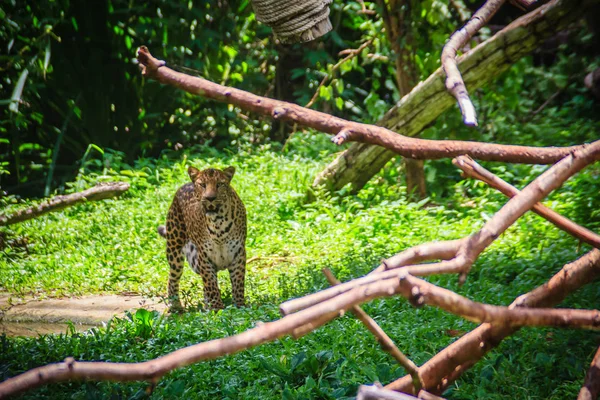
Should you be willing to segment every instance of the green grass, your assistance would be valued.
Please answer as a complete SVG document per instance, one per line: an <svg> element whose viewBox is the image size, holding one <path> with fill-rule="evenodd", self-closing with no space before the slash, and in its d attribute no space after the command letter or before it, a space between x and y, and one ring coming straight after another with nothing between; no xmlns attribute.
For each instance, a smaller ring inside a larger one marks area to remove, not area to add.
<svg viewBox="0 0 600 400"><path fill-rule="evenodd" d="M463 237L479 228L506 200L477 182L459 182L459 174L454 170L447 195L425 204L407 202L396 164L391 164L357 196L342 197L319 194L316 203L304 204L304 195L316 173L331 159L319 136L296 137L289 153L282 155L268 148L231 155L192 150L184 156L169 154L157 161L141 160L132 168L115 162L80 176L71 189L76 191L98 180L130 180L133 189L119 199L80 205L2 230L9 240L27 240L28 248L9 246L0 253L0 289L16 295L61 296L130 292L164 296L168 269L164 256L164 243L155 230L163 222L175 189L187 181L187 165L200 167L233 165L238 169L232 183L247 206L249 222L248 257L262 257L248 265L247 292L249 307L240 310L233 307L217 312L195 312L202 299L200 278L187 269L181 285L189 313L169 317L141 311L88 332L30 338L0 338L0 380L33 367L73 356L79 360L144 361L185 346L238 333L254 326L256 322L278 319L277 305L283 301L328 287L319 269L329 266L342 281L368 273L383 258L422 242ZM289 337L227 357L176 370L160 381L150 398L299 399L327 399L353 397L359 384L380 381L386 383L404 374L356 319L345 316L296 341ZM508 339L448 390L445 396L452 399L487 398L560 399L577 394L600 336L586 331L547 329L524 329ZM482 302L507 305L517 296L541 284L564 265L589 250L538 217L528 213L492 245L476 263L465 285L459 288L456 276L430 277L430 281ZM421 364L456 339L448 330L469 331L475 325L434 308L413 309L406 301L396 298L372 301L364 307L415 362ZM598 212L600 180L598 168L591 168L550 199L549 205L596 230L600 225ZM145 398L145 383L114 383L78 382L52 385L25 394L26 398ZM590 285L568 298L562 306L594 308L600 300L598 285ZM521 185L541 171L519 167L496 170ZM227 304L232 304L228 277L224 272L219 276ZM7 211L30 204L10 204L4 200Z"/></svg>

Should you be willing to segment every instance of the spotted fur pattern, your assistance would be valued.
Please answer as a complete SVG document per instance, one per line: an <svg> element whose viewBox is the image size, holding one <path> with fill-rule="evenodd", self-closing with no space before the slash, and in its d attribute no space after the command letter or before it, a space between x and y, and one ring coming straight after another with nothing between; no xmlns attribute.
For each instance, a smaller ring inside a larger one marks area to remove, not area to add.
<svg viewBox="0 0 600 400"><path fill-rule="evenodd" d="M245 248L246 232L246 214L245 207L230 183L235 171L232 166L223 170L211 169L201 171L191 166L188 171L192 182L182 186L176 193L167 216L166 227L159 227L159 233L167 239L166 253L170 269L168 285L168 294L172 310L178 310L182 308L179 296L179 284L183 269L183 258L187 259L191 269L202 277L204 284L204 293L205 303L213 309L224 308L217 280L217 272L225 269L229 271L234 302L238 306L245 306L244 291L246 256Z"/></svg>

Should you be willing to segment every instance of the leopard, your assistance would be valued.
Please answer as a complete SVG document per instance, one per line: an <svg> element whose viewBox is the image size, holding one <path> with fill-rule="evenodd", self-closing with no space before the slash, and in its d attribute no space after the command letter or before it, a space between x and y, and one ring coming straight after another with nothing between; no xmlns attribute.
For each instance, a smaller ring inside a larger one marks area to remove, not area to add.
<svg viewBox="0 0 600 400"><path fill-rule="evenodd" d="M223 270L228 270L231 282L233 299L237 307L245 307L245 294L247 217L245 206L231 184L236 168L232 166L222 169L210 168L202 170L190 166L187 171L191 181L178 189L169 208L166 220L166 226L158 226L158 233L166 239L166 256L170 269L167 288L170 312L181 312L183 309L179 295L180 280L183 272L184 256L193 271L202 277L204 289L204 302L209 309L220 309L224 308L216 272Z"/></svg>

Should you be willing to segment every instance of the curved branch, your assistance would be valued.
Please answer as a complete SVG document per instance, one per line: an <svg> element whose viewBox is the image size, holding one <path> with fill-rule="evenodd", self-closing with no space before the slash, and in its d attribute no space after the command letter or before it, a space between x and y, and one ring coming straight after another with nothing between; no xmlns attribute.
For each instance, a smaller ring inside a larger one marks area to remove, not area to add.
<svg viewBox="0 0 600 400"><path fill-rule="evenodd" d="M484 323L474 330L465 335L437 354L419 368L425 390L440 392L454 380L458 379L468 368L484 357L486 353L495 347L506 337L514 333L519 328L504 326L495 326L488 323ZM512 303L510 307L550 307L560 303L571 293L600 276L600 250L595 249L573 262L566 265L547 282L533 291L519 297ZM387 385L386 388L409 393L414 393L411 376L407 375Z"/></svg>
<svg viewBox="0 0 600 400"><path fill-rule="evenodd" d="M37 367L0 383L0 398L19 393L45 384L65 381L87 379L117 381L121 382L139 380L157 382L162 376L171 371L197 362L235 353L276 339L292 333L296 329L316 320L321 320L324 324L353 306L376 298L394 295L398 285L398 280L387 280L353 290L327 302L272 322L257 324L257 327L232 336L201 343L180 349L153 360L137 363L80 362L68 357L64 362ZM326 315L330 319L322 319Z"/></svg>
<svg viewBox="0 0 600 400"><path fill-rule="evenodd" d="M531 210L576 238L597 248L600 248L600 235L597 234L577 224L540 203L536 203ZM484 168L469 157L465 156L461 156L452 161L454 164L463 171L465 175L479 180L487 184L507 196L511 198L518 194L519 190Z"/></svg>
<svg viewBox="0 0 600 400"><path fill-rule="evenodd" d="M594 357L585 379L584 385L580 391L578 396L578 400L595 400L599 397L600 393L600 347Z"/></svg>
<svg viewBox="0 0 600 400"><path fill-rule="evenodd" d="M457 65L456 57L458 50L465 46L472 36L484 26L505 2L505 0L488 0L472 17L463 27L452 35L442 50L441 59L442 66L446 75L446 88L457 100L463 116L464 123L469 126L477 126L477 121L476 112L468 93L463 79Z"/></svg>
<svg viewBox="0 0 600 400"><path fill-rule="evenodd" d="M400 279L400 288L399 293L410 301L414 305L418 307L426 304L438 307L451 313L477 323L487 322L504 326L548 326L593 329L600 329L600 310L559 309L537 308L537 309L506 307L484 304L472 301L449 290L442 288L410 275L406 275Z"/></svg>
<svg viewBox="0 0 600 400"><path fill-rule="evenodd" d="M144 76L206 98L235 105L246 111L251 111L277 119L293 122L330 134L337 135L342 131L342 136L334 138L338 142L355 141L380 145L408 158L425 159L450 158L465 154L480 160L536 164L550 164L558 161L582 146L575 146L560 148L547 148L494 144L465 141L441 141L421 139L407 137L381 127L349 121L293 104L258 96L238 89L222 86L204 79L177 72L165 66L165 62L154 58L145 46L138 48L138 59Z"/></svg>
<svg viewBox="0 0 600 400"><path fill-rule="evenodd" d="M106 199L120 195L129 189L130 185L124 182L104 182L84 191L70 194L57 196L37 206L8 215L0 215L0 226L9 225L38 217L47 213L57 211L84 201L94 201Z"/></svg>

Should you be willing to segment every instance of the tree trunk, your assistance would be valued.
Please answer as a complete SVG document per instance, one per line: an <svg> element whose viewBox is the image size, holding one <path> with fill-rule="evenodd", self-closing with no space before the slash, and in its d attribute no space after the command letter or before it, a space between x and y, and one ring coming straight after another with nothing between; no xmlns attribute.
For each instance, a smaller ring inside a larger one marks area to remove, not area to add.
<svg viewBox="0 0 600 400"><path fill-rule="evenodd" d="M427 195L424 168L424 161L405 158L404 161L406 182L407 190L407 194L410 199L417 200L424 199Z"/></svg>
<svg viewBox="0 0 600 400"><path fill-rule="evenodd" d="M565 28L568 24L581 15L582 6L576 1L554 1L544 14L537 9L521 17L489 39L459 58L458 64L466 84L472 90L480 87L496 78L514 63L534 50L547 38L556 32ZM440 68L434 74L418 85L384 116L377 124L407 136L415 136L456 102L447 92L444 85L444 74ZM383 149L375 150L372 145L354 143L322 171L317 176L313 184L313 188L322 186L329 191L339 190L347 184L352 183L352 193L356 193L394 156L393 152Z"/></svg>

